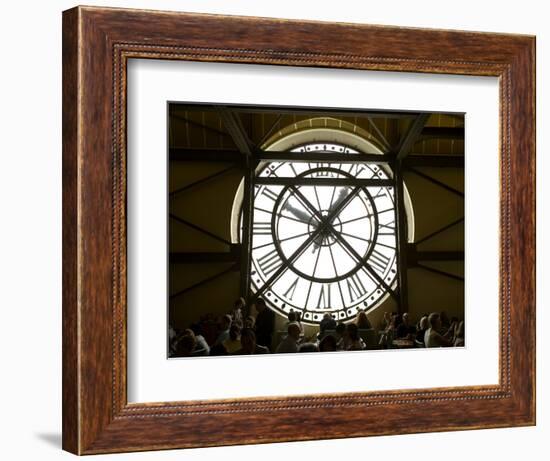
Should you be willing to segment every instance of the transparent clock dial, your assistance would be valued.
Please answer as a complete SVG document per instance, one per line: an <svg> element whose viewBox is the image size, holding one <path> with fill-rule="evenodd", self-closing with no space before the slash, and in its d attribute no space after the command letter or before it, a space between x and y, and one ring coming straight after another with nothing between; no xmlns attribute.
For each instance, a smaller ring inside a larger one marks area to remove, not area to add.
<svg viewBox="0 0 550 461"><path fill-rule="evenodd" d="M368 310L377 305L396 284L396 243L394 191L392 186L360 186L353 183L357 179L389 180L388 172L379 164L319 162L270 162L263 165L257 176L279 178L300 178L299 185L256 185L254 196L251 283L253 292L258 292L276 310L285 315L292 310L302 312L302 318L308 323L318 323L327 311L340 320L356 317L359 309ZM295 148L294 152L317 151L321 160L323 153L338 151L353 155L356 151L342 145L319 143ZM346 184L330 185L330 179L346 180ZM326 181L321 184L314 179Z"/></svg>

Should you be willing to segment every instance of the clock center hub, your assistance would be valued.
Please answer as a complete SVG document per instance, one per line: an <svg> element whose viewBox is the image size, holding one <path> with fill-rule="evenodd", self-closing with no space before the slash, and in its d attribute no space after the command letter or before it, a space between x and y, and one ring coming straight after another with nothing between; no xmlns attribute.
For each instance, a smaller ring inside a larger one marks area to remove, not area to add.
<svg viewBox="0 0 550 461"><path fill-rule="evenodd" d="M340 218L337 216L332 219L330 226L326 226L322 229L314 240L314 242L317 247L322 246L331 246L335 244L337 240L333 232L333 229L340 233L342 230L342 224ZM308 223L308 229L309 235L312 235L322 224L316 217L312 216ZM329 215L329 210L321 210L322 217L325 217Z"/></svg>

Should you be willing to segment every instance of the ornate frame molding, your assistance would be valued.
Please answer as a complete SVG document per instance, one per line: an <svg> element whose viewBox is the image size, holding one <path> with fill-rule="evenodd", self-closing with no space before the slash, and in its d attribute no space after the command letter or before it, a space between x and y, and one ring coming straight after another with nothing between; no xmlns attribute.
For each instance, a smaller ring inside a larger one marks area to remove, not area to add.
<svg viewBox="0 0 550 461"><path fill-rule="evenodd" d="M535 53L535 38L524 36L343 24L85 7L65 11L63 17L63 448L81 454L297 440L528 425L535 423ZM500 79L501 242L500 281L500 385L380 392L141 404L128 404L126 397L126 63L133 58L207 61L495 76ZM346 49L326 38L335 34L346 35ZM253 422L256 428L253 435L244 428ZM344 411L353 406L353 414Z"/></svg>

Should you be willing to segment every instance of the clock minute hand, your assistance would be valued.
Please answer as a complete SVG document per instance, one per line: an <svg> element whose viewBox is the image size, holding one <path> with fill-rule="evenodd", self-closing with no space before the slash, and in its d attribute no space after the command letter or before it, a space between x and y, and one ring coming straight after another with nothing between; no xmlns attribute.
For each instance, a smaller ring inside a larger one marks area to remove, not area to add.
<svg viewBox="0 0 550 461"><path fill-rule="evenodd" d="M338 196L336 200L328 210L326 216L332 215L333 210L337 208L343 200L347 197L347 193L349 190L349 188L345 187L340 190ZM322 241L323 243L324 237L322 236L315 240L314 240L313 244L312 253L316 253L316 251L320 248ZM328 227L332 229L332 223L337 216L333 216L328 223ZM317 222L319 225L320 223L318 220ZM319 241L320 238L320 243Z"/></svg>
<svg viewBox="0 0 550 461"><path fill-rule="evenodd" d="M312 217L311 215L297 208L296 208L288 203L287 203L283 206L283 210L287 210L302 222L308 225Z"/></svg>
<svg viewBox="0 0 550 461"><path fill-rule="evenodd" d="M291 213L302 222L309 225L313 217L313 224L318 224L319 221L314 216L307 213L291 205L287 202L283 207L283 210L287 210ZM312 244L312 253L315 253L319 247L319 245L315 239Z"/></svg>
<svg viewBox="0 0 550 461"><path fill-rule="evenodd" d="M338 196L336 200L331 206L328 211L327 215L331 215L334 209L338 207L343 200L347 197L349 190L348 186L343 188L339 190ZM335 219L337 217L335 216L334 216L331 221Z"/></svg>
<svg viewBox="0 0 550 461"><path fill-rule="evenodd" d="M339 190L338 196L336 200L330 207L327 212L327 216L331 216L333 212L341 203L341 202L345 200L347 196L349 191L349 187L345 187ZM336 217L337 216L333 216L328 223L329 228L332 229L332 223ZM313 252L315 252L319 245L314 244L314 248ZM343 210L340 210L338 214L342 211Z"/></svg>

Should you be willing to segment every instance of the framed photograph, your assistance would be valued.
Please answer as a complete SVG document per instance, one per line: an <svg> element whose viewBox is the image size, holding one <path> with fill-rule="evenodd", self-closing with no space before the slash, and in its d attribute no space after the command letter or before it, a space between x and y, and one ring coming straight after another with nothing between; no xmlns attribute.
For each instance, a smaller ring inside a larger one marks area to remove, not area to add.
<svg viewBox="0 0 550 461"><path fill-rule="evenodd" d="M88 7L79 7L63 12L63 449L84 454L531 425L535 424L535 38L526 36Z"/></svg>

